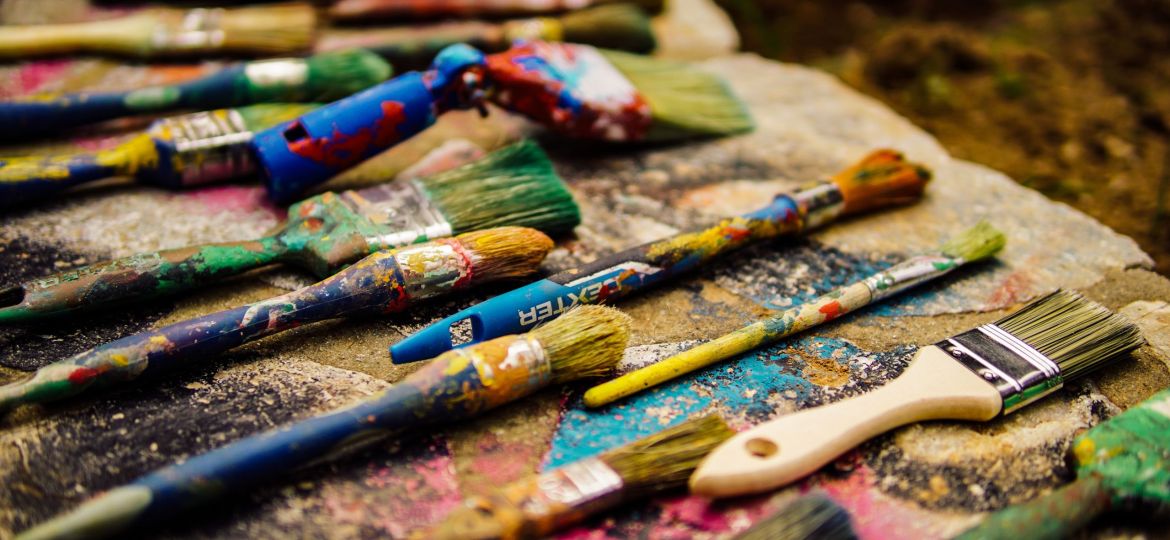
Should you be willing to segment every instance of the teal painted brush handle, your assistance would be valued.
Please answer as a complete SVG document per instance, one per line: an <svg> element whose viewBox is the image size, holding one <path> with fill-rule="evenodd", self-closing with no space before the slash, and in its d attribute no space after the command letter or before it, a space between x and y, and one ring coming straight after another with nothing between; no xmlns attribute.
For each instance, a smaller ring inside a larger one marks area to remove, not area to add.
<svg viewBox="0 0 1170 540"><path fill-rule="evenodd" d="M1089 476L1062 487L1048 494L1022 504L1012 506L992 514L977 526L962 533L956 540L1012 540L1023 538L1030 540L1057 540L1070 537L1095 518L1108 510L1111 505L1111 493L1097 477Z"/></svg>

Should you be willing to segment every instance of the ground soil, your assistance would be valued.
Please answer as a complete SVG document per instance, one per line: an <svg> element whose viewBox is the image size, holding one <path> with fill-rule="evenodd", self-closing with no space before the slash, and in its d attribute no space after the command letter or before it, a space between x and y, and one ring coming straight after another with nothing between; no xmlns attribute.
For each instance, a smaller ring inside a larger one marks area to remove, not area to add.
<svg viewBox="0 0 1170 540"><path fill-rule="evenodd" d="M743 48L773 58L810 64L832 72L863 92L874 95L936 136L955 156L991 166L1057 200L1071 204L1139 242L1155 259L1159 273L1170 273L1170 77L1170 0L869 0L717 0L733 17L743 39Z"/></svg>

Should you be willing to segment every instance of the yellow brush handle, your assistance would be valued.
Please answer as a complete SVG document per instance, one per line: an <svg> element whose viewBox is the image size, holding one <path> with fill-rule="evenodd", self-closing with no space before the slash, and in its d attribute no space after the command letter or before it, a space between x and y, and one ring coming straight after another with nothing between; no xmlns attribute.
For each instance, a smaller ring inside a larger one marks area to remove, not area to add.
<svg viewBox="0 0 1170 540"><path fill-rule="evenodd" d="M48 54L61 54L100 51L110 51L133 54L149 46L151 28L142 17L129 16L120 18L86 23L0 26L0 57L14 57L19 59Z"/></svg>
<svg viewBox="0 0 1170 540"><path fill-rule="evenodd" d="M924 420L947 419L984 421L995 417L1001 411L1002 399L996 388L934 346L922 348L902 375L879 389L864 395L789 415L761 424L726 441L704 460L690 479L692 492L705 496L726 497L767 491L789 483L813 472L867 439L897 427Z"/></svg>

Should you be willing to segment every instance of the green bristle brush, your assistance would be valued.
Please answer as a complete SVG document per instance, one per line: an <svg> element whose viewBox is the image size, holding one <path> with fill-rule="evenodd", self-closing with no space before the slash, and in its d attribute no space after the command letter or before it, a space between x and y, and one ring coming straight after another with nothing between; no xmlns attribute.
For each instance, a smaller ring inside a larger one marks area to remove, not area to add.
<svg viewBox="0 0 1170 540"><path fill-rule="evenodd" d="M342 267L376 251L498 226L527 226L555 235L571 230L581 220L578 207L543 150L535 143L524 140L457 168L416 179L399 181L341 193L326 192L290 206L287 221L266 237L256 240L202 245L141 254L76 269L0 290L0 323L15 323L123 302L173 294L252 269L276 263L288 263L307 268L319 277L326 277Z"/></svg>
<svg viewBox="0 0 1170 540"><path fill-rule="evenodd" d="M779 511L755 524L746 531L735 536L733 540L856 540L857 536L852 527L849 515L844 509L826 496L820 493L800 497Z"/></svg>
<svg viewBox="0 0 1170 540"><path fill-rule="evenodd" d="M231 66L207 76L173 85L150 87L123 92L34 95L0 103L0 137L12 138L51 133L83 125L134 115L167 113L184 110L207 110L237 107L261 103L327 102L337 100L386 80L392 73L392 67L374 53L360 49L347 49L301 58L285 58L248 62Z"/></svg>

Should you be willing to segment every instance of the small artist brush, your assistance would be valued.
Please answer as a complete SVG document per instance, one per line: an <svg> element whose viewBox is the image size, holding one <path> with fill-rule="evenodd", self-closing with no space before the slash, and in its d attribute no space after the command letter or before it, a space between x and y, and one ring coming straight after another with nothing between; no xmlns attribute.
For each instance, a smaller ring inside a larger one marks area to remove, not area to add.
<svg viewBox="0 0 1170 540"><path fill-rule="evenodd" d="M529 228L503 227L470 233L372 254L321 282L263 301L183 321L116 340L43 367L26 378L0 387L0 411L17 404L52 401L182 364L199 361L242 344L309 323L362 313L389 313L403 311L419 301L496 280L526 275L536 271L553 244L543 233Z"/></svg>
<svg viewBox="0 0 1170 540"><path fill-rule="evenodd" d="M528 15L555 13L614 3L634 5L648 13L660 13L665 5L665 0L339 0L330 7L329 14L331 19L342 21L366 21L379 18L406 19L433 18L448 19L482 17L495 18L507 16Z"/></svg>
<svg viewBox="0 0 1170 540"><path fill-rule="evenodd" d="M318 42L317 50L332 50L344 47L362 47L374 52L401 69L425 68L442 48L457 43L465 43L488 53L504 51L518 40L536 40L577 43L610 49L646 54L655 48L656 42L647 15L635 6L624 4L615 4L588 8L554 17L540 17L499 22L467 21L454 21L428 25L416 25L379 29L362 29L351 34L333 35Z"/></svg>
<svg viewBox="0 0 1170 540"><path fill-rule="evenodd" d="M852 528L849 515L841 506L822 494L814 494L800 497L779 511L760 521L747 530L735 536L733 540L856 540L857 536Z"/></svg>
<svg viewBox="0 0 1170 540"><path fill-rule="evenodd" d="M222 278L274 263L287 263L306 268L322 278L373 252L487 228L505 226L533 227L549 234L566 233L580 222L578 207L543 150L534 142L522 141L458 168L415 179L399 181L341 193L328 192L291 205L287 220L268 235L257 240L200 245L145 253L87 266L30 281L0 291L0 324L16 323L186 291Z"/></svg>
<svg viewBox="0 0 1170 540"><path fill-rule="evenodd" d="M693 492L704 496L727 497L771 490L808 475L851 448L876 435L913 422L940 419L986 421L1010 413L1062 387L1064 382L1084 375L1118 359L1145 342L1135 324L1074 292L1057 291L994 323L987 324L919 350L905 371L893 381L870 393L780 417L740 433L710 454L689 481Z"/></svg>
<svg viewBox="0 0 1170 540"><path fill-rule="evenodd" d="M611 303L699 266L717 257L750 243L803 233L832 222L842 215L854 214L888 206L915 202L919 199L929 178L929 172L921 166L907 161L897 152L885 150L875 152L824 182L812 184L794 193L777 195L770 205L742 216L723 220L712 227L640 245L599 259L586 265L570 269L478 304L428 326L391 347L392 359L395 363L410 362L431 357L452 347L450 328L462 321L470 320L473 341L519 332L538 323L555 317L571 306L582 303Z"/></svg>
<svg viewBox="0 0 1170 540"><path fill-rule="evenodd" d="M1078 436L1071 448L1077 478L1071 483L1036 499L995 512L978 525L960 535L957 540L1004 540L1022 538L1033 540L1054 540L1074 537L1078 531L1103 514L1115 511L1136 511L1164 516L1170 513L1170 391L1164 390L1136 406Z"/></svg>
<svg viewBox="0 0 1170 540"><path fill-rule="evenodd" d="M272 55L302 52L311 46L317 21L315 9L305 2L275 5L235 8L200 8L187 10L168 8L150 8L124 16L82 23L17 26L0 26L0 58L26 59L33 56L71 54L109 54L142 58L220 54Z"/></svg>
<svg viewBox="0 0 1170 540"><path fill-rule="evenodd" d="M443 49L426 72L409 72L307 114L288 125L258 133L253 143L268 180L270 197L279 203L381 152L431 126L439 116L450 110L476 108L486 115L488 100L570 137L625 142L676 140L691 137L726 135L751 130L753 121L742 103L731 93L722 79L692 66L581 45L532 41L490 56L461 43Z"/></svg>
<svg viewBox="0 0 1170 540"><path fill-rule="evenodd" d="M946 241L934 252L913 257L882 271L825 294L809 302L756 322L693 348L589 389L583 397L587 407L599 407L709 365L806 330L911 288L946 275L963 265L991 257L1001 249L1005 242L1004 235L985 221Z"/></svg>
<svg viewBox="0 0 1170 540"><path fill-rule="evenodd" d="M60 130L112 119L142 114L158 114L184 110L207 110L236 107L262 103L328 102L342 98L387 79L392 73L392 67L374 53L359 48L319 54L305 58L285 58L248 62L224 68L211 75L172 85L150 87L121 92L36 95L0 103L0 136L21 137Z"/></svg>
<svg viewBox="0 0 1170 540"><path fill-rule="evenodd" d="M684 422L676 426L609 451L507 485L488 495L470 498L435 526L413 536L420 539L451 540L533 539L546 537L557 531L603 511L661 493L685 487L688 478L702 457L735 433L718 415L713 414Z"/></svg>
<svg viewBox="0 0 1170 540"><path fill-rule="evenodd" d="M17 536L22 540L111 536L134 526L152 524L198 505L220 499L225 492L236 491L267 481L284 477L297 468L368 447L371 443L425 426L443 424L472 417L487 410L524 397L544 387L607 373L620 359L628 338L629 321L626 315L607 307L589 306L523 335L507 336L471 348L450 352L437 358L383 392L348 407L247 438L158 471L92 499L70 513L62 515Z"/></svg>

